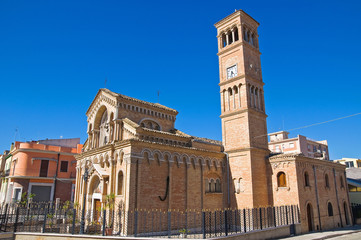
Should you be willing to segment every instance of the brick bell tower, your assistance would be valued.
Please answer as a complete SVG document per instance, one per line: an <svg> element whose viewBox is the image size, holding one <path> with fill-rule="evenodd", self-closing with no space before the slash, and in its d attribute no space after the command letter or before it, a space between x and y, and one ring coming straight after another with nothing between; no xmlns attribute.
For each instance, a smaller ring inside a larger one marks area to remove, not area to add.
<svg viewBox="0 0 361 240"><path fill-rule="evenodd" d="M269 155L268 144L266 119L262 76L257 29L260 24L242 10L238 10L215 24L217 31L220 80L221 105L222 135L222 139L224 147L229 159L230 181L230 207L239 207L237 208L264 206L271 204L270 172L267 162L267 156Z"/></svg>

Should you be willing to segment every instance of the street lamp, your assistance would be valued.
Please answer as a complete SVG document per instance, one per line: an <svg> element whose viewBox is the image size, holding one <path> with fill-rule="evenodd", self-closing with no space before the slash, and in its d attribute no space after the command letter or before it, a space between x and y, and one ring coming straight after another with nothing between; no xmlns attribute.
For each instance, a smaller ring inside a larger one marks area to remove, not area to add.
<svg viewBox="0 0 361 240"><path fill-rule="evenodd" d="M83 176L84 182L83 199L82 210L81 223L80 230L80 234L84 234L85 220L85 208L86 196L86 192L88 176L88 170L86 164L85 165L85 171Z"/></svg>

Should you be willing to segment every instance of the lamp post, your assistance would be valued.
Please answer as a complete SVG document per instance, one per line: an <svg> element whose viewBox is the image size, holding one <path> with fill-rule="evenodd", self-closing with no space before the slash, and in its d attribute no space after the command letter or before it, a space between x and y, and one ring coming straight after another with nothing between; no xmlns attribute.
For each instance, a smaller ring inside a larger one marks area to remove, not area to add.
<svg viewBox="0 0 361 240"><path fill-rule="evenodd" d="M85 163L85 171L83 176L84 182L83 199L82 210L81 223L80 230L80 234L84 234L85 220L85 211L86 195L86 191L88 176L88 170Z"/></svg>

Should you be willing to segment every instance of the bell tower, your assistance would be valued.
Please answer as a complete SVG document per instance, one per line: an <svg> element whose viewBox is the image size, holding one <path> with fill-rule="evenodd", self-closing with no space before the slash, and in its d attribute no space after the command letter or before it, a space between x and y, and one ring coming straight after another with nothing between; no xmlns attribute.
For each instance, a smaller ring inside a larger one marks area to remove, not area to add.
<svg viewBox="0 0 361 240"><path fill-rule="evenodd" d="M224 147L229 159L230 179L230 206L239 208L271 205L271 190L268 179L270 175L267 162L267 158L269 154L268 145L267 130L263 86L259 47L257 29L260 24L242 10L238 10L215 24L217 29L220 83L222 132L222 140Z"/></svg>

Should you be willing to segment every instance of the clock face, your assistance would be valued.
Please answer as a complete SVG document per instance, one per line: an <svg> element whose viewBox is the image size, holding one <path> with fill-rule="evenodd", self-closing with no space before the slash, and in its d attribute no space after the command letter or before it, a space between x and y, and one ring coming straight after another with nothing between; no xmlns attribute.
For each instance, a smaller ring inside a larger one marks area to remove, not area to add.
<svg viewBox="0 0 361 240"><path fill-rule="evenodd" d="M237 76L237 65L234 65L228 68L227 69L227 79L229 79Z"/></svg>

